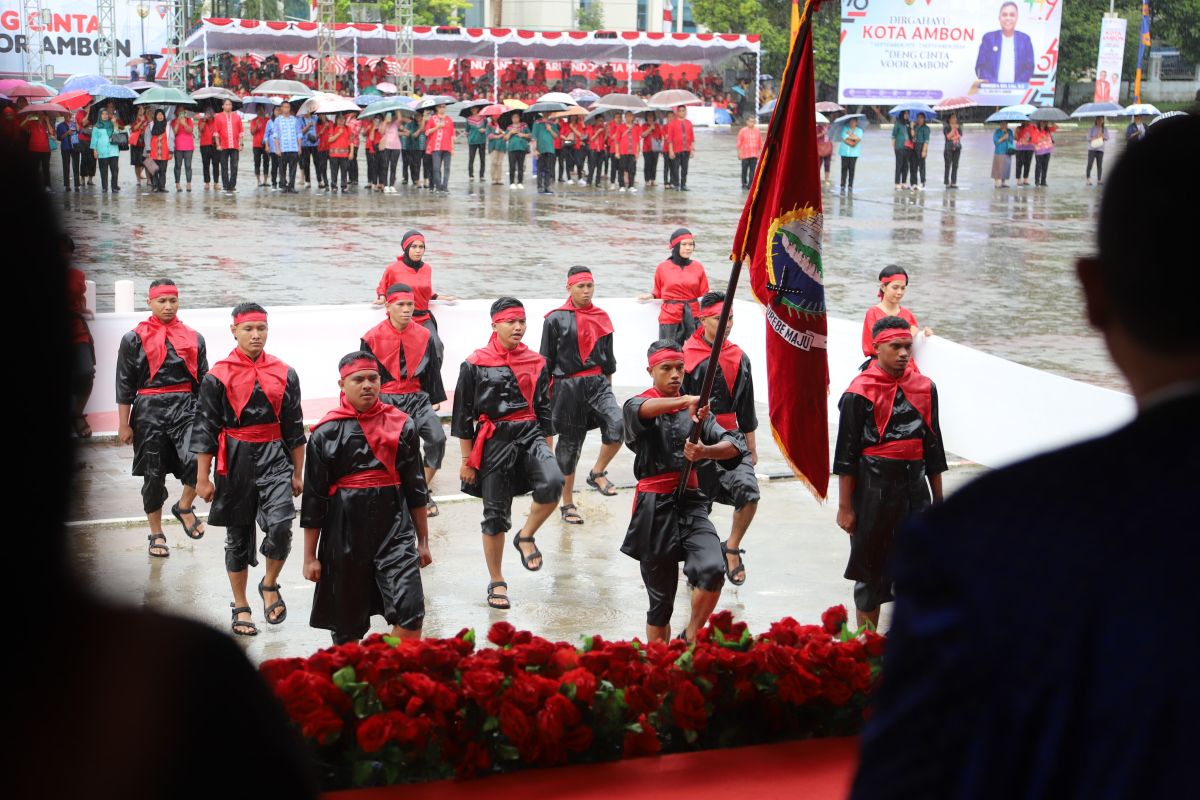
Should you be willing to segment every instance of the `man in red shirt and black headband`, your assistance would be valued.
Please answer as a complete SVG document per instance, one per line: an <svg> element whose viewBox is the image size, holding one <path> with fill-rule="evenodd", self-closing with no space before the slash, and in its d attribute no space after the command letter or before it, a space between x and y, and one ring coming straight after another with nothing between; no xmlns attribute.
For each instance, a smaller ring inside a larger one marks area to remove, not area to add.
<svg viewBox="0 0 1200 800"><path fill-rule="evenodd" d="M845 578L855 581L854 596L858 626L868 621L877 626L880 604L894 600L888 566L895 533L906 517L931 505L942 501L942 473L948 470L939 422L936 386L911 363L913 339L908 321L890 315L877 321L872 329L876 357L854 378L839 403L840 419L832 471L839 475L838 525L851 536L851 550Z"/></svg>
<svg viewBox="0 0 1200 800"><path fill-rule="evenodd" d="M117 357L116 390L119 418L118 437L122 444L134 445L133 474L143 477L142 498L150 529L149 555L158 558L170 556L162 526L162 507L169 494L164 481L168 471L183 483L182 496L170 510L192 540L204 536L204 525L193 512L196 493L196 459L190 448L197 394L208 368L204 338L178 319L179 291L172 279L161 279L151 282L146 302L152 315L122 337Z"/></svg>
<svg viewBox="0 0 1200 800"><path fill-rule="evenodd" d="M284 362L264 352L268 333L267 312L256 303L243 303L233 308L231 330L237 346L226 358L214 365L202 382L190 449L197 454L197 495L211 503L209 522L226 528L225 563L234 596L232 630L237 635L252 636L258 633L246 595L249 565L257 566L255 547L255 523L266 533L260 551L267 559L266 576L257 584L267 623L278 624L285 620L288 610L279 592L278 577L291 548L294 497L301 495L305 445L300 386L296 372ZM216 464L215 486L209 472L215 458Z"/></svg>
<svg viewBox="0 0 1200 800"><path fill-rule="evenodd" d="M725 566L720 539L708 515L709 501L700 491L695 469L690 471L686 490L679 503L675 502L684 463L713 460L730 469L747 455L743 437L735 431L725 431L710 414L708 407L698 408L699 397L681 394L684 371L684 354L674 340L662 339L649 346L647 370L655 386L625 402L623 411L626 445L635 453L634 472L638 480L632 516L621 551L640 562L641 575L649 597L646 632L648 641L667 641L670 637L670 624L679 576L679 561L684 561L683 571L691 588L691 617L681 637L694 642L697 630L706 623L719 599L724 580ZM700 442L687 441L694 423L701 424Z"/></svg>
<svg viewBox="0 0 1200 800"><path fill-rule="evenodd" d="M426 516L427 489L421 466L418 433L407 413L381 400L381 374L377 360L364 350L345 355L339 362L340 404L313 427L306 451L301 523L305 531L304 578L316 583L310 625L330 630L335 644L357 641L368 632L371 613L383 614L396 638L420 638L425 613L420 569L431 563Z"/></svg>

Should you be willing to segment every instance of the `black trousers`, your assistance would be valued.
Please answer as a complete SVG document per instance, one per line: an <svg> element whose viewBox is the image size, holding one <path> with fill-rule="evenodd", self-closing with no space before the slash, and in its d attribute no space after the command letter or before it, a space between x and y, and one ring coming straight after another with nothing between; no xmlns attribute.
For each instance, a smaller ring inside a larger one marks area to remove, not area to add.
<svg viewBox="0 0 1200 800"><path fill-rule="evenodd" d="M217 157L217 151L213 145L201 145L200 149L201 153L203 180L206 184L219 182L221 180L220 173L220 163Z"/></svg>
<svg viewBox="0 0 1200 800"><path fill-rule="evenodd" d="M345 173L350 184L358 185L359 176L358 153L358 148L354 147L351 151L348 162L345 166Z"/></svg>
<svg viewBox="0 0 1200 800"><path fill-rule="evenodd" d="M273 153L269 153L270 163L270 176L272 188L278 186L278 181L280 161L280 155Z"/></svg>
<svg viewBox="0 0 1200 800"><path fill-rule="evenodd" d="M523 183L525 160L528 151L511 151L508 153L509 159L509 184Z"/></svg>
<svg viewBox="0 0 1200 800"><path fill-rule="evenodd" d="M186 182L190 185L192 181L192 166L193 150L176 150L174 154L174 180L177 185L180 183L181 171L186 175Z"/></svg>
<svg viewBox="0 0 1200 800"><path fill-rule="evenodd" d="M278 178L280 187L294 191L295 187L295 181L299 157L297 152L290 152L284 151L279 156L279 176Z"/></svg>
<svg viewBox="0 0 1200 800"><path fill-rule="evenodd" d="M679 152L672 160L671 175L671 183L681 189L687 188L687 181L688 167L690 159L690 152Z"/></svg>
<svg viewBox="0 0 1200 800"><path fill-rule="evenodd" d="M402 154L407 158L409 151L405 150L390 149L386 149L379 155L381 159L377 164L377 169L379 173L377 182L389 186L395 184L396 174L396 166Z"/></svg>
<svg viewBox="0 0 1200 800"><path fill-rule="evenodd" d="M748 189L753 179L754 173L756 169L758 159L756 158L747 158L741 159L741 183L743 189Z"/></svg>
<svg viewBox="0 0 1200 800"><path fill-rule="evenodd" d="M269 158L265 147L253 147L254 170L256 178L261 178L267 172L269 165Z"/></svg>
<svg viewBox="0 0 1200 800"><path fill-rule="evenodd" d="M554 382L553 405L552 412L555 429L559 435L555 448L556 461L563 475L574 475L589 428L600 427L602 444L622 442L623 432L622 413L606 377L602 375L556 378Z"/></svg>
<svg viewBox="0 0 1200 800"><path fill-rule="evenodd" d="M910 167L911 183L915 186L919 175L920 184L924 186L926 182L926 157L920 155L915 149L912 153L912 162Z"/></svg>
<svg viewBox="0 0 1200 800"><path fill-rule="evenodd" d="M74 187L78 188L80 184L80 152L76 150L71 150L63 149L61 152L62 163L63 181L64 190L71 188L71 181L72 169L74 173Z"/></svg>
<svg viewBox="0 0 1200 800"><path fill-rule="evenodd" d="M318 149L314 146L302 146L300 156L300 167L305 183L310 183L312 178L311 165Z"/></svg>
<svg viewBox="0 0 1200 800"><path fill-rule="evenodd" d="M433 175L433 160L432 153L418 153L418 159L424 171L424 179L430 188L438 188Z"/></svg>
<svg viewBox="0 0 1200 800"><path fill-rule="evenodd" d="M619 156L618 185L627 188L633 188L635 183L636 171L636 156L632 154Z"/></svg>
<svg viewBox="0 0 1200 800"><path fill-rule="evenodd" d="M620 157L615 153L610 153L608 158L609 164L609 170L608 175L610 183L616 183L619 177L620 167Z"/></svg>
<svg viewBox="0 0 1200 800"><path fill-rule="evenodd" d="M481 144L469 144L468 167L469 178L474 178L475 174L474 169L474 165L477 154L478 155L480 170L479 174L481 179L484 178L486 161L486 143Z"/></svg>
<svg viewBox="0 0 1200 800"><path fill-rule="evenodd" d="M894 148L895 163L894 174L894 184L904 184L908 182L909 168L909 150L905 148Z"/></svg>
<svg viewBox="0 0 1200 800"><path fill-rule="evenodd" d="M961 154L961 147L944 149L944 184L949 185L956 185L959 161Z"/></svg>
<svg viewBox="0 0 1200 800"><path fill-rule="evenodd" d="M659 152L653 151L643 151L643 160L644 166L643 170L644 182L651 183L655 181L657 177L657 168L659 160Z"/></svg>
<svg viewBox="0 0 1200 800"><path fill-rule="evenodd" d="M1047 172L1051 154L1039 154L1035 156L1035 185L1046 185Z"/></svg>
<svg viewBox="0 0 1200 800"><path fill-rule="evenodd" d="M1102 182L1102 176L1104 156L1104 151L1100 150L1089 150L1086 169L1086 178L1090 180L1093 164L1094 163L1096 167L1097 177L1097 181Z"/></svg>
<svg viewBox="0 0 1200 800"><path fill-rule="evenodd" d="M377 182L376 177L376 153L365 152L367 181L368 186L374 186Z"/></svg>
<svg viewBox="0 0 1200 800"><path fill-rule="evenodd" d="M326 187L329 185L328 174L328 161L329 163L328 151L324 151L317 149L314 154L314 161L317 180L319 186Z"/></svg>
<svg viewBox="0 0 1200 800"><path fill-rule="evenodd" d="M157 189L165 191L169 162L165 160L154 159L154 163L157 165L158 169L151 181L151 185Z"/></svg>
<svg viewBox="0 0 1200 800"><path fill-rule="evenodd" d="M97 168L97 160L95 157L95 152L88 147L84 146L81 153L80 160L80 177L91 178L95 176Z"/></svg>
<svg viewBox="0 0 1200 800"><path fill-rule="evenodd" d="M334 187L340 186L345 187L347 179L349 157L329 157L330 175L330 185Z"/></svg>
<svg viewBox="0 0 1200 800"><path fill-rule="evenodd" d="M555 154L552 152L538 154L538 171L537 180L538 190L547 192L551 191L551 187L555 178Z"/></svg>
<svg viewBox="0 0 1200 800"><path fill-rule="evenodd" d="M1034 153L1030 150L1017 150L1015 156L1016 156L1015 175L1016 180L1028 179L1033 158Z"/></svg>
<svg viewBox="0 0 1200 800"><path fill-rule="evenodd" d="M102 184L102 190L107 191L109 187L109 176L111 175L112 188L115 192L119 190L118 180L119 168L119 156L97 159L98 163L98 169Z"/></svg>
<svg viewBox="0 0 1200 800"><path fill-rule="evenodd" d="M417 151L407 149L399 151L387 151L390 152L397 152L399 156L400 169L402 182L406 184L411 180L415 184L419 178L420 173L419 156L420 155ZM392 170L392 182L394 182L394 167Z"/></svg>
<svg viewBox="0 0 1200 800"><path fill-rule="evenodd" d="M602 161L606 158L606 154L601 151L588 150L588 184L595 185L597 179L602 177Z"/></svg>
<svg viewBox="0 0 1200 800"><path fill-rule="evenodd" d="M857 157L841 157L840 160L840 183L841 187L853 187Z"/></svg>
<svg viewBox="0 0 1200 800"><path fill-rule="evenodd" d="M220 151L222 185L225 190L232 191L236 189L239 154L239 150L234 148L231 148Z"/></svg>
<svg viewBox="0 0 1200 800"><path fill-rule="evenodd" d="M36 170L42 172L43 180L43 185L47 188L51 187L50 168L50 151L42 153L30 153L34 161Z"/></svg>

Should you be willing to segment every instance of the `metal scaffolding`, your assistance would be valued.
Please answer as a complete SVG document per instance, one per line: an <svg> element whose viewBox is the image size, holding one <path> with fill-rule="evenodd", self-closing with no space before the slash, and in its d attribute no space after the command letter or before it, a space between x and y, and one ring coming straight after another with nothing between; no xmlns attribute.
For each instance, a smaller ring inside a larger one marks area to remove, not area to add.
<svg viewBox="0 0 1200 800"><path fill-rule="evenodd" d="M336 64L336 41L333 27L336 21L335 0L318 0L318 15L317 46L318 68L318 87L321 92L336 92L337 71Z"/></svg>
<svg viewBox="0 0 1200 800"><path fill-rule="evenodd" d="M44 54L44 30L49 16L43 13L41 0L22 0L22 19L26 37L26 46L25 69L26 81L46 81ZM36 31L31 25L31 21L37 23Z"/></svg>
<svg viewBox="0 0 1200 800"><path fill-rule="evenodd" d="M413 93L414 79L414 56L412 30L414 18L414 9L413 0L396 0L395 7L395 25L397 29L397 35L395 41L395 58L399 68L399 73L395 78L394 82L397 87L399 96L408 96Z"/></svg>
<svg viewBox="0 0 1200 800"><path fill-rule="evenodd" d="M97 25L95 50L98 58L98 74L115 82L118 77L117 52L116 41L115 0L97 0Z"/></svg>
<svg viewBox="0 0 1200 800"><path fill-rule="evenodd" d="M186 0L166 0L164 20L167 32L165 85L186 90L187 63L180 47L187 35Z"/></svg>

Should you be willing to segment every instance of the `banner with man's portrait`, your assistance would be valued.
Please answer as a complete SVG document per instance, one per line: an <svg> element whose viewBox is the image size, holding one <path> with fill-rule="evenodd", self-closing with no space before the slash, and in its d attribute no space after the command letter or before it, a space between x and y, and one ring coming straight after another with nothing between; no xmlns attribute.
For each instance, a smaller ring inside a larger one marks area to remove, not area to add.
<svg viewBox="0 0 1200 800"><path fill-rule="evenodd" d="M1119 102L1121 73L1122 69L1127 26L1126 20L1119 17L1105 17L1102 22L1097 61L1093 102Z"/></svg>

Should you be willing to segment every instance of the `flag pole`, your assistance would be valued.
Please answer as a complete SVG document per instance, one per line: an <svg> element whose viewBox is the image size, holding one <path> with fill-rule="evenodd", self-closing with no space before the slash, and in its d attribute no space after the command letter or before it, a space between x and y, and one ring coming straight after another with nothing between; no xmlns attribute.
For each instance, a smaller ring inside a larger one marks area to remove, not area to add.
<svg viewBox="0 0 1200 800"><path fill-rule="evenodd" d="M740 258L733 263L718 324L707 365L704 379L699 397L698 408L703 408L709 403L719 362L719 356L726 337L728 322L732 309L732 304L739 280L743 262ZM680 475L680 481L676 493L676 502L682 502L694 463L685 459ZM695 444L699 439L702 427L700 423L694 423L688 441Z"/></svg>

